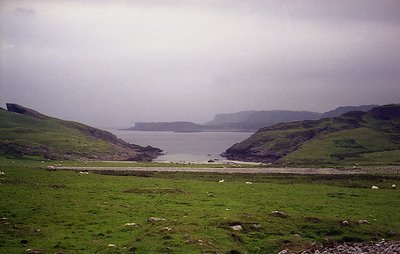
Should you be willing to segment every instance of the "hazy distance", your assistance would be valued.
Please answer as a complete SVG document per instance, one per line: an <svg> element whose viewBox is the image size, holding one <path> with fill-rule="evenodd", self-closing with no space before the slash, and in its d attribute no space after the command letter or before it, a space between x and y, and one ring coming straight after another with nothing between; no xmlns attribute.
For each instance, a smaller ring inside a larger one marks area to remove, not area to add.
<svg viewBox="0 0 400 254"><path fill-rule="evenodd" d="M49 115L102 127L130 127L136 121L184 121L203 122L210 120L215 114L251 110L270 110L275 109L306 110L320 112L347 105L400 103L400 0L345 0L329 1L311 0L307 1L277 0L200 0L72 1L16 1L0 0L0 103L2 108L6 102L18 103Z"/></svg>

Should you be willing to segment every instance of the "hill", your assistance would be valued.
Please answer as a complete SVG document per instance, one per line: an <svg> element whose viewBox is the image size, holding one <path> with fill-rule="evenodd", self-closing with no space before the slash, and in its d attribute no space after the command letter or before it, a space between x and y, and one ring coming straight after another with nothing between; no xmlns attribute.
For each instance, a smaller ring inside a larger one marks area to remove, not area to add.
<svg viewBox="0 0 400 254"><path fill-rule="evenodd" d="M117 137L111 133L79 123L50 117L28 108L15 104L7 104L8 111L4 109L0 109L0 153L4 154L41 156L51 159L88 159L111 160L152 160L162 153L160 149L148 146L144 147L127 143Z"/></svg>
<svg viewBox="0 0 400 254"><path fill-rule="evenodd" d="M307 120L313 120L330 117L336 117L351 111L367 111L378 105L362 105L360 106L347 106L339 107L333 110L324 113L320 113L307 111L274 110L266 111L244 111L235 113L217 114L212 121L205 123L205 125L228 129L232 129L242 131L255 131L261 128L273 125L279 123L296 121Z"/></svg>
<svg viewBox="0 0 400 254"><path fill-rule="evenodd" d="M272 122L293 121L308 118L312 119L317 118L321 115L320 113L305 111L276 110L272 110L268 111L245 111L234 113L221 114L217 114L212 121L206 123L206 125L218 125L230 123L237 123L242 122L257 123L266 122L264 123Z"/></svg>
<svg viewBox="0 0 400 254"><path fill-rule="evenodd" d="M264 162L291 165L299 164L304 165L353 165L357 164L370 165L400 165L400 104L393 104L373 108L367 112L359 111L348 112L338 117L315 120L309 120L278 124L260 129L249 138L229 148L223 155L229 159Z"/></svg>
<svg viewBox="0 0 400 254"><path fill-rule="evenodd" d="M320 118L330 118L339 116L348 112L355 111L361 111L365 112L375 107L377 107L380 105L362 105L360 106L347 106L339 107L333 110L329 111L326 112L321 115Z"/></svg>
<svg viewBox="0 0 400 254"><path fill-rule="evenodd" d="M335 109L324 113L320 113L305 111L275 110L267 111L244 111L233 113L221 114L217 114L212 121L207 122L204 124L198 124L191 122L136 122L134 127L127 128L121 130L146 131L161 131L184 132L254 132L261 128L273 125L279 123L306 120L312 120L329 117L335 117L350 111L366 111L374 107L376 105L363 105L361 106L353 106L339 107Z"/></svg>

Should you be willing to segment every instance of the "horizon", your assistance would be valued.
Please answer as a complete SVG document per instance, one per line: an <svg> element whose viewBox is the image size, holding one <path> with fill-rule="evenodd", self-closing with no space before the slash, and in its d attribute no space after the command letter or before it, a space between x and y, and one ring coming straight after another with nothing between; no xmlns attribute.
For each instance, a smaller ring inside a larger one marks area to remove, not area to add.
<svg viewBox="0 0 400 254"><path fill-rule="evenodd" d="M400 103L400 2L388 0L380 1L366 0L337 1L330 3L313 0L291 1L189 1L178 0L162 1L56 1L0 0L0 104L16 103L54 117L76 121L99 127L130 127L136 122L160 122L183 121L202 123L212 120L215 115L248 111L290 110L322 113L343 106Z"/></svg>

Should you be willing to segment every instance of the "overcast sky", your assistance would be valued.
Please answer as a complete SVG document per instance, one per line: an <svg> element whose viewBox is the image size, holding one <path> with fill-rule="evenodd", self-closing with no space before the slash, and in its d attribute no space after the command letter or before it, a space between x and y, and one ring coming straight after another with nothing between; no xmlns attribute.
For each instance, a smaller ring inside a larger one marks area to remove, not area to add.
<svg viewBox="0 0 400 254"><path fill-rule="evenodd" d="M169 121L182 120L200 122L210 121L214 114L247 110L267 110L278 109L305 110L321 112L345 105L400 103L400 0L337 0L333 1L309 0L196 0L77 1L14 1L0 0L0 103L15 102L50 115L102 127L129 127L136 121Z"/></svg>

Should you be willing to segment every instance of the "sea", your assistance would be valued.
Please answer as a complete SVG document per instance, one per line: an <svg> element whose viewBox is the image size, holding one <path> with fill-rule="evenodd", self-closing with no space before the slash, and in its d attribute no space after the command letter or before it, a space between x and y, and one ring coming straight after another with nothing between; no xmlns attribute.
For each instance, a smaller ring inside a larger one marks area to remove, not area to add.
<svg viewBox="0 0 400 254"><path fill-rule="evenodd" d="M183 133L159 131L132 131L109 129L109 131L126 142L144 146L148 145L159 148L163 150L164 155L158 157L155 161L162 162L195 163L200 163L212 160L219 162L227 162L229 161L219 155L234 144L242 141L251 136L254 132L199 132Z"/></svg>

